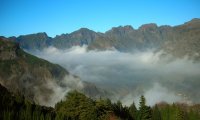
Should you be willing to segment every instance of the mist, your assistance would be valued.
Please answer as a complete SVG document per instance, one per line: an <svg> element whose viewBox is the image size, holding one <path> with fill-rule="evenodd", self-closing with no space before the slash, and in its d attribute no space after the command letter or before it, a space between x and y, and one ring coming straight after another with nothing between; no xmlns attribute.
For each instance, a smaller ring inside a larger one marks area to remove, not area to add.
<svg viewBox="0 0 200 120"><path fill-rule="evenodd" d="M162 56L162 51L158 52L154 52L154 50L148 50L144 52L136 51L138 52L128 53L120 52L114 49L110 50L102 51L95 50L89 51L87 50L87 46L75 46L69 49L62 50L52 47L45 48L43 51L29 51L30 53L47 60L53 63L59 64L71 73L80 77L82 81L86 81L92 83L94 83L97 87L106 90L113 95L109 96L113 101L121 100L124 105L130 105L133 101L137 104L141 95L145 96L147 100L147 104L152 106L156 103L161 102L166 102L170 103L177 102L185 102L190 104L200 102L200 93L197 91L200 91L200 81L199 83L200 75L200 64L187 59L187 57L181 59L175 58L169 55L167 56ZM57 93L61 93L59 97L55 95L55 99L56 98L62 99L64 95L66 90L52 85ZM74 85L78 84L72 80L64 84L68 85L73 83ZM79 87L81 86L79 83Z"/></svg>
<svg viewBox="0 0 200 120"><path fill-rule="evenodd" d="M34 97L33 99L35 103L42 105L55 107L53 106L58 102L63 99L65 99L66 94L70 91L73 90L80 90L84 88L84 83L78 78L71 75L67 75L61 80L49 79L42 83L38 85L37 83L35 86L33 82L30 88L30 86L26 89L30 89L30 92L31 90L33 94L34 92ZM26 85L26 83L21 83L24 84Z"/></svg>

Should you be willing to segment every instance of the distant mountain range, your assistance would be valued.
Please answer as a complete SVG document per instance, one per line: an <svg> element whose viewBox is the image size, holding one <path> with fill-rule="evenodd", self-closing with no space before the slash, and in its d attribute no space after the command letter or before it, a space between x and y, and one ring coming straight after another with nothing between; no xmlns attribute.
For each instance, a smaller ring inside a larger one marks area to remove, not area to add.
<svg viewBox="0 0 200 120"><path fill-rule="evenodd" d="M9 37L10 40L18 42L21 48L28 50L33 50L37 49L40 50L49 46L53 46L59 49L65 49L69 48L73 46L77 46L88 45L89 50L95 49L100 50L104 50L114 48L120 51L127 52L131 52L136 50L140 50L155 49L158 51L162 50L173 55L177 57L182 57L186 55L196 59L200 59L200 18L195 18L190 21L180 25L172 27L167 25L159 26L153 23L143 25L137 29L134 29L131 25L124 26L114 27L110 30L104 33L95 32L86 28L82 28L69 34L64 34L58 35L53 38L49 37L46 33L39 33L26 35L22 35L18 37Z"/></svg>

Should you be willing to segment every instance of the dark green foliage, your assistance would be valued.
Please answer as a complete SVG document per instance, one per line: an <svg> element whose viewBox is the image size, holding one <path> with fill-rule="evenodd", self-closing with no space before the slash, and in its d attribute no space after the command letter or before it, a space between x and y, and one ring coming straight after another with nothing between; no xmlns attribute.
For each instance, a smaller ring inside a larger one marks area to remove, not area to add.
<svg viewBox="0 0 200 120"><path fill-rule="evenodd" d="M50 120L55 119L55 113L53 109L53 108L46 107L42 106L36 105L32 103L27 100L22 96L10 93L7 89L0 85L0 120Z"/></svg>
<svg viewBox="0 0 200 120"><path fill-rule="evenodd" d="M55 107L56 111L57 112L66 116L68 116L73 119L84 120L90 120L97 119L96 109L95 108L95 104L92 99L91 99L87 97L83 94L80 93L76 91L71 91L73 92L69 92L67 96L65 101L60 101L62 102L57 103Z"/></svg>
<svg viewBox="0 0 200 120"><path fill-rule="evenodd" d="M131 115L129 113L129 108L125 106L123 107L121 102L119 101L118 100L116 104L115 102L112 106L113 107L113 111L115 114L117 116L122 119L129 120L127 119L131 119Z"/></svg>
<svg viewBox="0 0 200 120"><path fill-rule="evenodd" d="M141 96L140 101L140 105L138 115L138 119L141 120L151 120L152 118L152 111L150 107L148 106L146 106L146 101L144 97L145 96Z"/></svg>
<svg viewBox="0 0 200 120"><path fill-rule="evenodd" d="M114 113L113 112L112 104L110 100L108 99L103 100L105 99L98 99L100 100L96 100L95 102L96 112L98 113L96 113L99 119L108 119L110 114Z"/></svg>
<svg viewBox="0 0 200 120"><path fill-rule="evenodd" d="M135 103L134 102L130 105L129 109L129 113L131 117L131 119L136 120L137 116L137 111L138 113L136 106L135 108Z"/></svg>
<svg viewBox="0 0 200 120"><path fill-rule="evenodd" d="M184 104L174 104L170 105L165 103L158 104L151 108L148 106L146 104L144 96L141 96L140 105L139 110L137 110L134 103L130 105L130 107L123 106L121 102L113 103L108 99L103 99L93 100L89 98L83 94L76 91L72 91L68 93L65 100L60 102L56 104L55 109L48 107L40 106L30 102L24 97L19 94L10 93L7 89L0 85L0 120L200 120L200 105L189 106Z"/></svg>

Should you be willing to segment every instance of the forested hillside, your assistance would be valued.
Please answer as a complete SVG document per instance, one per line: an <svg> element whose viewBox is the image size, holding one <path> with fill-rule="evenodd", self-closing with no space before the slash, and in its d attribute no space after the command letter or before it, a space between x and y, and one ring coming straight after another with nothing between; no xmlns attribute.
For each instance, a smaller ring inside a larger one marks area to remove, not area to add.
<svg viewBox="0 0 200 120"><path fill-rule="evenodd" d="M161 103L156 105L152 107L146 105L146 101L144 97L145 96L141 96L139 104L139 108L137 109L134 102L129 106L123 106L120 101L113 103L108 99L98 99L94 100L88 97L83 94L76 91L72 91L68 93L65 99L57 103L54 108L42 106L40 106L26 99L23 95L11 93L4 87L0 84L0 119L3 120L200 120L200 105L189 106L185 104L172 104L172 105L165 103Z"/></svg>

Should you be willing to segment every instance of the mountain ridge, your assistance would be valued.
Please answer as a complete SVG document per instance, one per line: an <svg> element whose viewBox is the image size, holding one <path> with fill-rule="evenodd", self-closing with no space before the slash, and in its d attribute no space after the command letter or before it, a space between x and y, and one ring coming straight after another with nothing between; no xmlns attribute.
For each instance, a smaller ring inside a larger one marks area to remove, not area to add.
<svg viewBox="0 0 200 120"><path fill-rule="evenodd" d="M59 49L67 49L74 46L80 46L87 45L89 50L93 50L95 49L100 50L104 50L114 48L120 51L127 52L131 52L135 50L142 50L155 49L158 51L162 50L167 53L171 54L176 57L192 56L196 59L200 59L200 52L198 48L200 48L200 18L195 18L191 20L180 25L175 26L163 25L159 26L155 23L151 23L142 25L137 29L135 29L130 25L114 27L104 33L96 32L87 28L81 28L73 32L64 34L58 35L52 38L48 36L45 32L20 36L18 37L9 37L10 40L18 42L21 48L28 50L41 50L47 47L51 46L55 47Z"/></svg>

